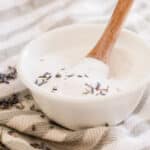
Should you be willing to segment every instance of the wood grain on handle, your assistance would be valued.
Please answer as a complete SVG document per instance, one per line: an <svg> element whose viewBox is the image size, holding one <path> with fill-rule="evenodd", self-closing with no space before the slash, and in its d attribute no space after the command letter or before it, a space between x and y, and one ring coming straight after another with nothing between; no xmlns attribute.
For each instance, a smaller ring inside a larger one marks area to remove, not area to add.
<svg viewBox="0 0 150 150"><path fill-rule="evenodd" d="M116 41L122 25L131 7L134 0L118 0L118 3L111 18L111 20L106 29L101 38L95 47L87 56L87 57L91 57L102 60L103 62L107 63L109 56L114 45Z"/></svg>

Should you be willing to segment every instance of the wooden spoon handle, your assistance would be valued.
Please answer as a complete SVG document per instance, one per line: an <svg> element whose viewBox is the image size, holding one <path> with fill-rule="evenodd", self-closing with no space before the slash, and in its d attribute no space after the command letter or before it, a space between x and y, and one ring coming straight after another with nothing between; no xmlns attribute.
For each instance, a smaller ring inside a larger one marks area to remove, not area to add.
<svg viewBox="0 0 150 150"><path fill-rule="evenodd" d="M87 57L91 57L102 60L103 61L107 64L108 58L113 47L116 41L122 25L126 17L133 2L133 0L118 0L118 3L115 9L111 18L110 22L107 27L101 38L98 42L94 49L87 55Z"/></svg>

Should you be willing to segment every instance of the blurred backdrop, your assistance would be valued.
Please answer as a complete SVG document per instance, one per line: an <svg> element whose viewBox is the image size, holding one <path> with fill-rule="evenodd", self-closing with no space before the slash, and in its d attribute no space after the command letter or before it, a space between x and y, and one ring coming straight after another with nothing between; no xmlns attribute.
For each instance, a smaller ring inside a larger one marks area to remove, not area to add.
<svg viewBox="0 0 150 150"><path fill-rule="evenodd" d="M27 43L47 31L57 27L69 24L78 23L107 23L112 12L116 4L117 0L0 0L0 61L1 61L12 55L18 54ZM140 36L148 41L150 40L150 0L135 0L133 8L126 22L125 27L141 35Z"/></svg>

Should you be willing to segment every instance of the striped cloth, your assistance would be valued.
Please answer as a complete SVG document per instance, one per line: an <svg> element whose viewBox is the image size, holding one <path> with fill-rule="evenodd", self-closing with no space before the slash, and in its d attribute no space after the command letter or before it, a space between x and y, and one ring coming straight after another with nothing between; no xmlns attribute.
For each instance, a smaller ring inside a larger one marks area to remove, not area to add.
<svg viewBox="0 0 150 150"><path fill-rule="evenodd" d="M0 150L77 150L144 150L150 150L150 144L149 140L150 136L150 104L149 87L145 92L139 105L130 117L122 123L113 127L109 127L108 125L76 131L66 129L48 119L40 110L34 101L29 91L23 86L18 78L14 75L14 80L10 80L8 84L2 76L6 77L12 75L13 68L15 67L19 56L11 56L15 55L32 39L51 29L67 24L82 22L86 23L91 22L106 22L108 19L115 5L116 0L35 0L0 0L0 62L1 60L0 69L0 127ZM133 10L126 24L127 28L141 35L145 39L149 41L150 25L149 26L150 20L150 2L147 0L136 0ZM7 57L8 59L4 61Z"/></svg>

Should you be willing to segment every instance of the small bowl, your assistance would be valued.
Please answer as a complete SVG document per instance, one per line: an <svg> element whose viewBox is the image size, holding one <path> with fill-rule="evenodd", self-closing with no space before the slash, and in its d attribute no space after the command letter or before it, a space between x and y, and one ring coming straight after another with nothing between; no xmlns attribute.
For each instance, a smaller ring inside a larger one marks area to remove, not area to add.
<svg viewBox="0 0 150 150"><path fill-rule="evenodd" d="M33 41L27 46L25 48L21 55L20 64L19 62L18 68L19 76L28 89L29 88L32 93L35 100L43 112L52 120L66 127L74 130L84 128L97 126L107 124L111 125L115 125L126 119L134 110L140 101L146 86L149 81L149 68L147 68L145 77L141 79L140 83L130 88L126 91L119 94L114 95L110 96L106 96L102 98L98 97L92 98L64 96L55 95L55 94L48 93L42 89L36 86L31 78L31 74L33 74L35 69L33 63L37 59L39 59L40 55L44 53L66 49L72 51L74 57L78 57L75 53L72 48L79 49L82 51L80 55L84 56L96 43L103 31L104 31L105 25L95 24L80 24L63 27L56 29L45 34L39 38ZM144 56L150 56L150 52L149 48L145 42L135 34L123 29L117 43L116 42L116 47L134 50L139 51L143 51ZM145 63L146 65L150 64L150 59L145 59Z"/></svg>

